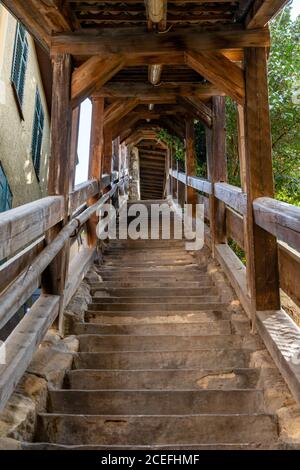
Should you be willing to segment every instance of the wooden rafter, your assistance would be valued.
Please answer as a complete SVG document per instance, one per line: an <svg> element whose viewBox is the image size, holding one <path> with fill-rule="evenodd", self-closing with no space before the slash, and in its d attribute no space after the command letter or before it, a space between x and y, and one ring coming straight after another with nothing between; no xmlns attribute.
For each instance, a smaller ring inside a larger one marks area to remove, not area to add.
<svg viewBox="0 0 300 470"><path fill-rule="evenodd" d="M242 69L233 63L221 54L219 53L200 53L192 51L186 52L186 64L210 81L222 91L235 100L240 104L243 104L245 96L245 88L244 73Z"/></svg>
<svg viewBox="0 0 300 470"><path fill-rule="evenodd" d="M74 108L76 106L86 98L92 95L94 91L100 88L108 81L119 71L120 71L124 64L122 58L118 56L109 57L93 56L82 65L73 73L72 82L72 104Z"/></svg>
<svg viewBox="0 0 300 470"><path fill-rule="evenodd" d="M198 119L209 128L212 126L212 112L210 108L204 104L201 100L191 97L178 97L177 100L179 104L180 104L188 110L190 114L191 114Z"/></svg>
<svg viewBox="0 0 300 470"><path fill-rule="evenodd" d="M146 83L140 83L132 84L124 82L111 82L102 87L97 94L104 97L111 98L122 98L133 97L137 98L142 102L164 102L164 100L172 99L175 100L177 96L193 96L201 98L209 98L214 95L222 95L222 91L211 84L182 84L178 83L172 84L165 84L158 87L154 87L150 84Z"/></svg>
<svg viewBox="0 0 300 470"><path fill-rule="evenodd" d="M52 39L52 50L55 52L64 52L69 53L75 56L88 57L100 54L125 54L129 52L138 56L156 55L159 59L157 63L162 63L163 57L178 51L190 50L194 50L199 52L217 50L226 51L233 49L239 49L252 46L261 47L268 47L270 44L270 37L268 29L250 30L246 31L241 29L207 32L195 27L190 28L173 32L172 30L166 34L157 34L153 32L147 32L143 28L117 29L109 29L92 34L62 34L54 35Z"/></svg>
<svg viewBox="0 0 300 470"><path fill-rule="evenodd" d="M253 1L248 14L246 18L246 26L248 29L252 29L256 28L265 27L272 18L290 1L288 0L256 0Z"/></svg>
<svg viewBox="0 0 300 470"><path fill-rule="evenodd" d="M115 102L106 108L104 114L104 127L111 126L121 119L125 116L137 106L139 102L139 100L135 98L129 98L124 100L119 100Z"/></svg>

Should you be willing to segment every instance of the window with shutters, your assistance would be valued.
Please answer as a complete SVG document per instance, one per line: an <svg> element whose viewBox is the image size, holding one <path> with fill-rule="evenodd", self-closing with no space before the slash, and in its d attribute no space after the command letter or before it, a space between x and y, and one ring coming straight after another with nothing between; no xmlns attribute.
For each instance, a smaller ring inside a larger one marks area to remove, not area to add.
<svg viewBox="0 0 300 470"><path fill-rule="evenodd" d="M17 25L16 32L12 65L11 80L15 93L19 107L22 109L23 100L24 94L25 78L27 65L28 55L28 44L26 31L24 27L19 23Z"/></svg>
<svg viewBox="0 0 300 470"><path fill-rule="evenodd" d="M35 108L34 115L33 127L32 140L32 158L36 174L39 179L40 167L40 162L41 156L42 144L44 125L44 113L38 88L36 90Z"/></svg>
<svg viewBox="0 0 300 470"><path fill-rule="evenodd" d="M12 208L12 200L13 199L11 190L10 189L5 173L1 164L0 162L0 212L3 212Z"/></svg>

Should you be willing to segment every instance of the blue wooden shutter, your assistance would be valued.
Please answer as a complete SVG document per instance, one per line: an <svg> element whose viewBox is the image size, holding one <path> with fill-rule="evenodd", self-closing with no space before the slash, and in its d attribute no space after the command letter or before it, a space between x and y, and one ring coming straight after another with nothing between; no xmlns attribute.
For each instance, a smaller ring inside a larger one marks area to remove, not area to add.
<svg viewBox="0 0 300 470"><path fill-rule="evenodd" d="M44 124L44 113L39 92L36 88L36 93L35 108L33 125L32 142L32 158L37 177L39 177L40 169L40 159L41 155L42 143Z"/></svg>
<svg viewBox="0 0 300 470"><path fill-rule="evenodd" d="M16 93L21 107L23 103L25 80L26 70L27 66L28 54L28 43L26 35L26 31L24 27L19 23L17 25L15 40L13 60L12 65L11 80L15 88Z"/></svg>
<svg viewBox="0 0 300 470"><path fill-rule="evenodd" d="M12 206L12 195L6 176L2 167L1 162L0 165L0 212L3 212L10 209Z"/></svg>

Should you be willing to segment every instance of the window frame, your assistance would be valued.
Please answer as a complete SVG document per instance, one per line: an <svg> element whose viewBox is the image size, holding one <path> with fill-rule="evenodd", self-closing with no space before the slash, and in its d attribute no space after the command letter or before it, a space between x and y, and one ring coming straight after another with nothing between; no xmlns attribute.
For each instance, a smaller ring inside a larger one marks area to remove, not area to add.
<svg viewBox="0 0 300 470"><path fill-rule="evenodd" d="M40 168L41 164L42 148L44 132L45 118L45 114L38 86L36 88L35 99L34 114L33 119L32 132L31 153L32 161L38 181L40 181Z"/></svg>
<svg viewBox="0 0 300 470"><path fill-rule="evenodd" d="M0 163L0 181L2 176L4 183L4 197L0 198L0 213L6 212L6 211L11 209L12 208L13 200L13 194L10 187L6 174L2 165L1 160ZM1 199L5 200L5 208L1 209Z"/></svg>
<svg viewBox="0 0 300 470"><path fill-rule="evenodd" d="M11 75L10 79L14 95L20 115L22 120L24 120L23 109L25 86L29 52L29 45L27 37L27 32L23 25L19 22L17 22L16 30L15 35L13 56L12 58ZM16 68L19 70L16 73ZM18 53L18 48L20 49Z"/></svg>

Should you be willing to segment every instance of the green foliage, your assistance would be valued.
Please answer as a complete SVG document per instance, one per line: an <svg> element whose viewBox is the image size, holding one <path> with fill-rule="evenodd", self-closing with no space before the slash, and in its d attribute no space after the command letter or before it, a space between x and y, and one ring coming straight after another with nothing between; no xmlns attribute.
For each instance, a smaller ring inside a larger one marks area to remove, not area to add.
<svg viewBox="0 0 300 470"><path fill-rule="evenodd" d="M228 242L228 244L229 246L242 262L245 266L246 264L246 256L245 251L241 248L239 246L233 239L229 239Z"/></svg>
<svg viewBox="0 0 300 470"><path fill-rule="evenodd" d="M183 141L175 135L171 135L167 130L164 129L159 132L158 136L159 140L160 140L169 146L173 151L173 155L176 160L184 163L185 161L185 147Z"/></svg>
<svg viewBox="0 0 300 470"><path fill-rule="evenodd" d="M290 7L286 7L271 25L272 46L268 66L271 127L272 137L274 180L275 180L276 198L294 204L300 205L300 16L293 22L290 17ZM228 173L229 182L236 185L240 185L238 150L237 127L237 106L228 98L226 104L227 108L226 112Z"/></svg>

